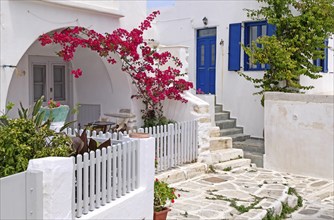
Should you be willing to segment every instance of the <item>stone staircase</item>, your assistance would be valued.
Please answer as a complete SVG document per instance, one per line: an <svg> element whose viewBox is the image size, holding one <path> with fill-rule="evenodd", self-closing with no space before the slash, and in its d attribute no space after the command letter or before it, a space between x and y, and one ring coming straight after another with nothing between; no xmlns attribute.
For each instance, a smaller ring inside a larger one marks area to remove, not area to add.
<svg viewBox="0 0 334 220"><path fill-rule="evenodd" d="M239 141L233 142L233 148L240 149L242 149L244 153L244 157L247 158L251 159L252 163L255 163L257 167L263 167L263 156L265 152L264 145L264 140L262 139L254 138L250 138L244 141Z"/></svg>
<svg viewBox="0 0 334 220"><path fill-rule="evenodd" d="M222 106L223 105L220 105L216 104L215 109L215 120L216 124L220 129L220 136L227 136L232 138L233 142L236 141L243 141L251 137L248 135L243 134L243 127L237 127L236 124L236 119L234 118L230 118L230 112L226 111L223 111Z"/></svg>
<svg viewBox="0 0 334 220"><path fill-rule="evenodd" d="M202 152L199 157L199 162L203 162L209 165L213 165L216 169L223 169L229 167L234 168L242 166L249 166L251 162L250 158L245 160L243 150L241 149L232 148L232 144L233 142L231 137L224 137L220 136L220 132L219 127L213 127L210 133L209 144L207 152Z"/></svg>
<svg viewBox="0 0 334 220"><path fill-rule="evenodd" d="M243 127L236 127L236 119L230 117L230 112L222 110L222 105L217 105L216 103L215 110L215 120L216 124L220 129L220 136L225 137L232 137L232 145L234 149L243 149L243 156L248 159L251 159L252 163L255 163L257 167L263 167L264 142L263 139L252 138L248 135L243 134Z"/></svg>

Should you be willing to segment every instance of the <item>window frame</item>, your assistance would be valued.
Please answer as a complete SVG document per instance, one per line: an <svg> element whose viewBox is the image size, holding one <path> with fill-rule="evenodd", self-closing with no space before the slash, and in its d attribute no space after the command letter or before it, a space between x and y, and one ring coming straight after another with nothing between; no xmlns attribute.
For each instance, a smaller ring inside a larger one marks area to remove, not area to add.
<svg viewBox="0 0 334 220"><path fill-rule="evenodd" d="M263 21L259 21L245 22L243 23L244 27L244 45L246 46L250 46L249 37L250 39L250 28L256 26L257 26L257 37L263 36L262 33L262 26L265 25L266 27L266 36L268 36L268 30L269 30L268 26L268 22L265 20ZM269 68L269 64L265 64L265 67L262 67L262 64L258 63L256 68L250 68L249 61L249 57L246 53L245 50L243 54L244 56L244 70L247 71L261 71L265 70Z"/></svg>
<svg viewBox="0 0 334 220"><path fill-rule="evenodd" d="M328 51L328 47L329 41L327 38L324 42L325 46L324 51L324 58L322 59L318 58L320 59L313 60L313 64L319 67L321 67L321 71L320 69L319 73L328 73L328 57L329 59Z"/></svg>
<svg viewBox="0 0 334 220"><path fill-rule="evenodd" d="M54 98L55 89L53 71L54 66L65 66L64 81L64 100L55 100L63 104L70 104L72 100L72 90L70 86L72 82L69 76L70 67L69 63L64 61L60 57L45 56L29 55L28 61L29 65L29 103L35 103L34 94L34 78L33 69L34 65L46 65L46 75L45 90L44 105L50 98ZM51 92L50 90L51 87Z"/></svg>

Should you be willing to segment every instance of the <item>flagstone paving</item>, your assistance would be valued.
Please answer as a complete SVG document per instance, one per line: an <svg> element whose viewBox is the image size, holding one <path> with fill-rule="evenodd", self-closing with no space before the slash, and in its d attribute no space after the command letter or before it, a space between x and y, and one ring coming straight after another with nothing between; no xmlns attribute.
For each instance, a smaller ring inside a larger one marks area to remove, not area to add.
<svg viewBox="0 0 334 220"><path fill-rule="evenodd" d="M280 215L282 208L282 202L287 204L292 207L296 206L298 201L297 196L288 194L289 188L294 188L303 199L303 205L294 212L288 215L288 219L334 219L334 184L332 180L327 180L284 173L267 170L260 168L243 167L234 169L230 171L217 171L217 173L206 173L200 174L191 179L171 184L171 185L177 189L176 193L181 195L170 208L173 210L168 213L168 220L177 219L237 219L263 219L269 211ZM244 205L244 208L253 205L249 211L242 213L232 206L233 200L237 206Z"/></svg>

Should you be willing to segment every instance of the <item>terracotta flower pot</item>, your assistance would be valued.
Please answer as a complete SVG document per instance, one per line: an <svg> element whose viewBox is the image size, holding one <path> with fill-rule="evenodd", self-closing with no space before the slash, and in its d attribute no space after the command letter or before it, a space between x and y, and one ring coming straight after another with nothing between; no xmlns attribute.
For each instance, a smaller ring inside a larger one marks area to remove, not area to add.
<svg viewBox="0 0 334 220"><path fill-rule="evenodd" d="M146 133L130 133L129 136L131 138L149 138L150 136L150 134Z"/></svg>
<svg viewBox="0 0 334 220"><path fill-rule="evenodd" d="M167 218L167 216L168 212L172 209L166 208L164 210L157 212L154 211L154 213L153 220L166 220Z"/></svg>

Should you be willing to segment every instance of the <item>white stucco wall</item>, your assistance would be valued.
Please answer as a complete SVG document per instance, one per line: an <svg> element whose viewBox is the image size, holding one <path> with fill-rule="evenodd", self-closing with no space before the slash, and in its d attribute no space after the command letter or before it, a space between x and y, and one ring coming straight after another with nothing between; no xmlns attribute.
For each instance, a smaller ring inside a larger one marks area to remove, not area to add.
<svg viewBox="0 0 334 220"><path fill-rule="evenodd" d="M238 1L175 1L175 7L161 8L161 14L157 19L155 26L156 32L154 37L162 44L169 45L184 45L189 47L189 79L196 85L196 30L205 28L202 19L207 16L208 22L207 27L217 27L216 66L216 102L223 105L224 110L231 111L231 117L237 118L237 126L244 126L244 132L255 137L263 137L263 108L260 103L261 97L252 95L253 93L257 92L252 83L239 76L236 72L228 71L228 54L229 32L229 24L250 21L243 9L247 8L250 9L258 7L258 3L254 0L242 0ZM316 91L321 90L326 87L330 87L331 81L327 81L324 77L324 81L320 82L311 81L317 86ZM261 77L263 73L260 71L254 72L248 71L244 73L256 78ZM330 72L333 72L333 52L329 51L330 60L329 65ZM241 65L243 68L243 55L241 55ZM332 78L333 73L328 77ZM317 88L320 86L324 87L322 88Z"/></svg>
<svg viewBox="0 0 334 220"><path fill-rule="evenodd" d="M107 10L103 9L99 10L99 3L93 7L87 6L86 8L81 4L79 8L74 6L68 7L68 6L51 3L47 1L19 1L7 0L5 1L0 1L1 7L1 42L0 64L17 66L22 57L22 65L26 65L24 55L30 46L35 42L39 35L68 26L81 26L93 29L101 33L110 32L119 27L130 29L139 25L146 15L146 1L136 1L132 2L126 1L114 1L109 6L114 9ZM14 68L1 68L0 81L0 110L3 110L6 105L9 85L14 74ZM15 95L11 89L10 97L20 98L25 104L27 99L25 93L18 93L28 89L24 78L29 74L25 68L18 70L25 71L27 75L22 78L16 79L23 87L14 86ZM97 72L101 69L95 69L89 72ZM116 69L108 69L112 74ZM41 54L32 54L36 56ZM107 71L101 67L103 71Z"/></svg>
<svg viewBox="0 0 334 220"><path fill-rule="evenodd" d="M265 145L264 168L310 176L333 179L334 171L334 116L334 106L333 108L334 99L333 95L288 94L288 93L267 93L265 99Z"/></svg>
<svg viewBox="0 0 334 220"><path fill-rule="evenodd" d="M122 108L126 108L130 109L137 106L131 106L131 99L130 99L132 92L130 88L130 84L125 73L121 71L120 63L112 65L101 59L96 53L92 52L88 49L79 48L73 60L70 64L73 69L80 68L83 72L83 76L79 78L74 78L71 74L68 82L67 93L72 94L72 98L68 104L72 107L77 104L101 104L101 114L113 112L117 112ZM21 101L24 106L28 106L32 103L28 96L29 92L29 56L33 55L53 57L61 59L54 55L58 48L57 46L51 46L43 47L36 40L22 57L18 64L18 68L21 72L21 74L13 74L13 76L9 88L9 92L6 101L15 103L15 107L9 114L12 118L17 116L17 109Z"/></svg>

